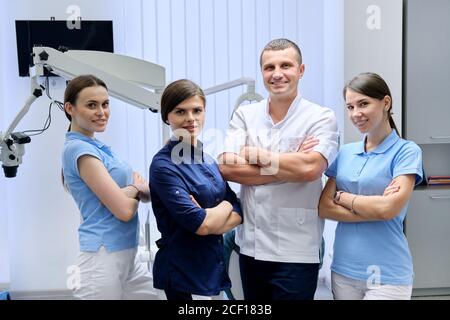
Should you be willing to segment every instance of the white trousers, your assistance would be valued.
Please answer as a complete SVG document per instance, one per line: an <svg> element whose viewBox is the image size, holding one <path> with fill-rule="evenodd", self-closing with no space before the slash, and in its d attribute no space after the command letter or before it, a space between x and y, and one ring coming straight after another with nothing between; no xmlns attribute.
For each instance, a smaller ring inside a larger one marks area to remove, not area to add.
<svg viewBox="0 0 450 320"><path fill-rule="evenodd" d="M372 285L368 286L366 282L349 278L333 272L331 274L332 292L335 300L410 300L412 292L412 285L390 285L386 284L382 285Z"/></svg>
<svg viewBox="0 0 450 320"><path fill-rule="evenodd" d="M80 285L74 289L74 295L75 299L86 299L118 300L123 299L128 300L155 299L157 293L153 286L153 281L152 276L148 269L146 264L141 262L136 259L137 248L133 248L110 253L102 246L98 252L80 252L77 261L80 274Z"/></svg>

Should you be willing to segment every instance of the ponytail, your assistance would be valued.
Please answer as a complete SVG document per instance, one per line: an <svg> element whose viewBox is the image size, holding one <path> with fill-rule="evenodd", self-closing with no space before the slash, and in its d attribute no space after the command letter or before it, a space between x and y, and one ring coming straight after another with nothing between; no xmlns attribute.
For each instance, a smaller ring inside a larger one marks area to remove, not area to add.
<svg viewBox="0 0 450 320"><path fill-rule="evenodd" d="M389 112L388 120L391 128L395 130L398 135L400 136L399 130L398 130L396 125L392 116L392 114L389 110L388 112Z"/></svg>
<svg viewBox="0 0 450 320"><path fill-rule="evenodd" d="M66 191L68 191L67 184L66 186L64 177L63 170L61 167L61 181L63 186ZM71 121L72 119L70 114L68 114L65 110L65 114L67 118L70 122L68 127L67 132L70 132L71 130Z"/></svg>
<svg viewBox="0 0 450 320"><path fill-rule="evenodd" d="M394 121L392 117L392 96L389 88L387 84L383 78L377 74L368 72L366 73L362 73L356 76L344 87L343 92L344 100L345 98L347 89L350 89L356 92L367 96L373 98L380 100L387 96L390 96L391 104L389 110L387 111L388 115L387 118L389 122L391 128L395 130L400 137L400 134Z"/></svg>

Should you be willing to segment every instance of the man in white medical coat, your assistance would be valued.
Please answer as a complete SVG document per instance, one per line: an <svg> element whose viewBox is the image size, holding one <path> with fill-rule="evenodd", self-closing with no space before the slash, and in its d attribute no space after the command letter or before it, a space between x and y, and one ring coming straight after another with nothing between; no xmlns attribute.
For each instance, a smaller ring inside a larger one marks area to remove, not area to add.
<svg viewBox="0 0 450 320"><path fill-rule="evenodd" d="M296 44L286 38L269 41L261 53L260 62L264 84L269 93L269 98L258 103L240 106L234 114L228 128L224 148L219 157L221 171L225 179L241 184L241 200L244 213L243 224L236 229L236 242L240 248L239 262L245 300L313 299L316 288L319 268L319 254L324 222L318 215L318 203L322 189L321 176L334 159L338 148L338 133L336 119L333 110L318 105L303 98L298 91L298 84L305 71L300 50Z"/></svg>

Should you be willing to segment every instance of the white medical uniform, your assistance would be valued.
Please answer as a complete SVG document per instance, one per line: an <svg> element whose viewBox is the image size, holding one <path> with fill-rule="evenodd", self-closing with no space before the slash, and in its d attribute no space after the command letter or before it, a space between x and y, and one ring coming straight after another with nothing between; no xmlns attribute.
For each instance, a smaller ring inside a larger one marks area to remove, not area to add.
<svg viewBox="0 0 450 320"><path fill-rule="evenodd" d="M242 254L253 257L258 260L281 262L306 263L319 263L319 250L321 243L324 221L318 215L318 204L322 189L322 183L320 178L311 182L299 182L293 183L285 182L273 183L262 185L242 185L240 196L244 213L244 224L237 226L236 241ZM321 142L312 150L320 153L330 165L336 157L338 146L338 133L335 115L331 109L322 107L307 100L298 95L291 105L284 119L275 125L268 111L268 100L264 100L254 104L240 106L234 114L227 132L224 148L221 153L228 152L239 154L241 148L246 145L259 147L282 153L287 152L296 152L304 139L310 136L317 138Z"/></svg>

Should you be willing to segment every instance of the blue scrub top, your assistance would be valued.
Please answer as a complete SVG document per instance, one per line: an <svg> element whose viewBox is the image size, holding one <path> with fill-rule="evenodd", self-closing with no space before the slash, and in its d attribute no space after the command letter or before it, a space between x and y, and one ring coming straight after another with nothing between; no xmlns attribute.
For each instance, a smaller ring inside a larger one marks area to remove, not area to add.
<svg viewBox="0 0 450 320"><path fill-rule="evenodd" d="M137 247L139 238L138 219L138 215L135 215L129 222L124 222L116 218L91 190L80 176L77 162L80 157L84 155L90 155L102 161L110 175L120 188L125 187L132 182L132 169L127 163L120 160L111 150L111 149L100 141L86 136L77 132L67 132L62 157L62 166L65 183L69 191L73 197L80 211L82 217L82 221L78 230L80 245L80 250L84 252L97 252L102 244L108 252L113 252L131 248Z"/></svg>
<svg viewBox="0 0 450 320"><path fill-rule="evenodd" d="M387 221L355 222L356 223L339 222L336 228L333 259L331 270L347 277L363 281L379 279L381 284L402 285L411 285L413 281L413 270L412 259L403 229L403 222L407 212L408 202L396 217ZM342 190L353 194L366 195L382 195L385 189L394 178L401 175L412 174L416 175L416 185L422 181L422 155L421 150L414 142L401 139L394 130L376 149L365 153L364 141L344 145L339 152L337 158L328 169L325 174L336 179L337 190Z"/></svg>
<svg viewBox="0 0 450 320"><path fill-rule="evenodd" d="M154 287L160 289L169 289L194 294L210 296L218 294L222 291L231 287L231 283L226 271L224 256L223 239L222 235L214 235L200 236L195 233L205 219L206 213L205 208L213 208L225 199L233 205L233 209L242 216L241 210L236 195L222 178L217 165L211 157L203 152L201 144L196 148L189 144L172 140L156 154L150 167L150 187L153 211L162 237L158 243L160 248L156 255L153 268ZM192 194L202 208L198 208L190 198Z"/></svg>

